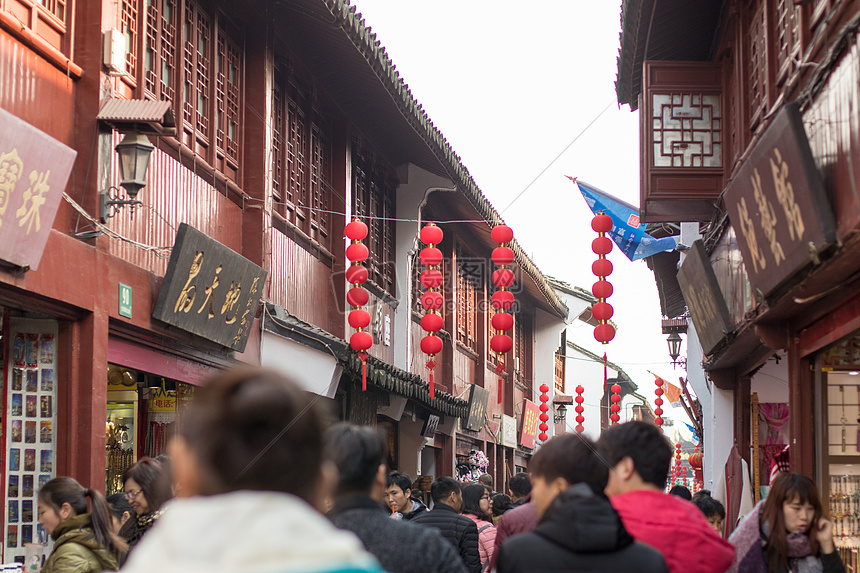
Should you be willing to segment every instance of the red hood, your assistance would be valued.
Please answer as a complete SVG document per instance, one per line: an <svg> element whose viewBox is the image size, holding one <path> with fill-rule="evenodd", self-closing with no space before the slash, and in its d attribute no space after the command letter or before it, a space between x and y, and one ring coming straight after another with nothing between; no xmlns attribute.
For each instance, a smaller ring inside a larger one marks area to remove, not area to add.
<svg viewBox="0 0 860 573"><path fill-rule="evenodd" d="M621 517L625 527L634 538L658 549L666 560L670 573L723 573L731 566L735 549L711 527L702 513L693 503L662 492L645 490L631 492L613 497L610 501Z"/></svg>

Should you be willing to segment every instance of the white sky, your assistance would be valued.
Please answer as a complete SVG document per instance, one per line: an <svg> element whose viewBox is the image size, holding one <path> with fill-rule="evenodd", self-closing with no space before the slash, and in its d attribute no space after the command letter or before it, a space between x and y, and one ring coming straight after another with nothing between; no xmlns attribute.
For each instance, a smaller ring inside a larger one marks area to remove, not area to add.
<svg viewBox="0 0 860 573"><path fill-rule="evenodd" d="M639 162L638 113L617 106L614 86L620 27L620 0L542 0L538 2L455 0L353 0L415 96L468 168L479 187L512 228L519 243L544 273L589 290L593 282L591 240L597 236L590 228L592 214L578 190L564 175L576 176L632 204L639 205ZM661 333L659 301L654 277L642 260L632 263L615 248L609 256L615 268L610 280L616 291L608 301L613 305L618 332L614 340L604 347L594 341L592 328L583 324L572 341L602 354L623 368L653 403L655 385L648 369L677 385L681 370L672 371L665 334ZM610 108L509 208L513 200L610 104ZM682 410L664 406L675 420L687 420Z"/></svg>

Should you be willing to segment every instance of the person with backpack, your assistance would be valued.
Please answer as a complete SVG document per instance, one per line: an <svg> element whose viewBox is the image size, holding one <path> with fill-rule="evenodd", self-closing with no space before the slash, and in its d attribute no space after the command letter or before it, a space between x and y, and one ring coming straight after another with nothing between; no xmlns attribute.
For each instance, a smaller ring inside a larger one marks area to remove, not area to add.
<svg viewBox="0 0 860 573"><path fill-rule="evenodd" d="M491 495L493 490L483 483L466 485L463 489L463 500L461 508L461 513L476 523L478 530L478 546L482 572L487 570L493 554L496 536L496 528L492 521L493 512Z"/></svg>

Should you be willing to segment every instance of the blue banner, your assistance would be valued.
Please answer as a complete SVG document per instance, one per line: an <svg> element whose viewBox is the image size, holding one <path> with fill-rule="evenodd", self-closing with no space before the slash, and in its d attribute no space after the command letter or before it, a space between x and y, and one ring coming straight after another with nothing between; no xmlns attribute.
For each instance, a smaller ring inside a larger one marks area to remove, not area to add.
<svg viewBox="0 0 860 573"><path fill-rule="evenodd" d="M646 224L640 222L638 208L577 179L571 178L578 186L587 204L595 214L602 212L610 216L613 221L613 228L608 234L621 250L632 262L661 252L674 250L677 244L675 237L656 238L645 232Z"/></svg>

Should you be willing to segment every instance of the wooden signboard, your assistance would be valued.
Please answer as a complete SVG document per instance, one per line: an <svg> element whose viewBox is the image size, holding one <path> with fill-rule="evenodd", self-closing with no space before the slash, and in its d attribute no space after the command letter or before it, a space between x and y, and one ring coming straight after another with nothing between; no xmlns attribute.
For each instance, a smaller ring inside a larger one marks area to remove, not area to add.
<svg viewBox="0 0 860 573"><path fill-rule="evenodd" d="M37 269L72 168L77 152L6 111L0 108L0 189L0 259L20 267Z"/></svg>
<svg viewBox="0 0 860 573"><path fill-rule="evenodd" d="M789 103L781 109L727 189L725 199L730 219L735 230L751 285L766 297L815 259L819 253L835 241L836 233L833 215L820 174L815 165L802 122L801 114L796 103Z"/></svg>
<svg viewBox="0 0 860 573"><path fill-rule="evenodd" d="M711 354L716 347L733 328L726 302L719 287L713 268L702 241L697 239L688 252L677 276L678 282L689 311L704 353Z"/></svg>
<svg viewBox="0 0 860 573"><path fill-rule="evenodd" d="M227 247L188 225L183 223L179 228L162 287L153 314L154 318L210 340L239 352L244 351L267 274L266 271Z"/></svg>
<svg viewBox="0 0 860 573"><path fill-rule="evenodd" d="M465 426L466 430L477 431L482 429L484 422L484 418L490 392L486 389L473 384L471 387L469 401L469 411Z"/></svg>
<svg viewBox="0 0 860 573"><path fill-rule="evenodd" d="M521 446L528 448L534 448L536 443L536 439L538 431L539 417L540 412L537 404L529 400L525 399L523 403L521 429L519 442Z"/></svg>

